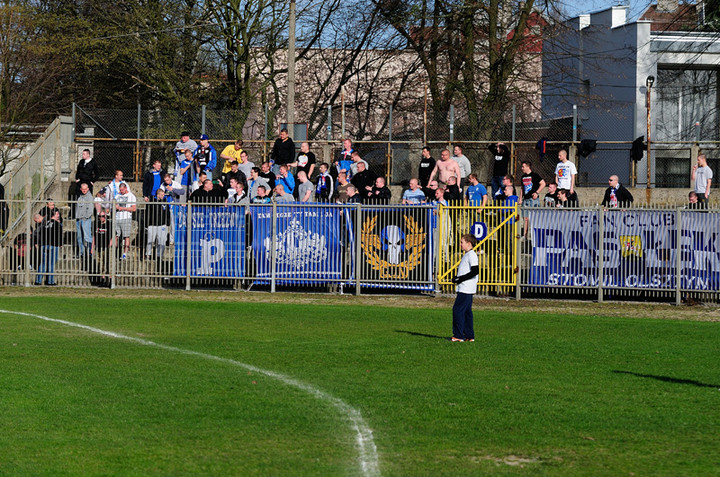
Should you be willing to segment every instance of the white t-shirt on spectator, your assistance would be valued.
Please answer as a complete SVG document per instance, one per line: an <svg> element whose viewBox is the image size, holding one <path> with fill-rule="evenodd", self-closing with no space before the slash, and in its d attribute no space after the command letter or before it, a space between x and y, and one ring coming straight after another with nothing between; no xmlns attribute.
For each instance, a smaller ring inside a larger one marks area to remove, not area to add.
<svg viewBox="0 0 720 477"><path fill-rule="evenodd" d="M570 190L572 183L572 176L577 174L576 166L569 160L565 162L558 162L555 170L555 174L557 177L558 185L558 189L563 189Z"/></svg>
<svg viewBox="0 0 720 477"><path fill-rule="evenodd" d="M713 178L713 173L709 166L704 166L696 169L695 174L695 186L694 190L699 196L700 194L704 196L707 188L707 181Z"/></svg>
<svg viewBox="0 0 720 477"><path fill-rule="evenodd" d="M101 208L105 210L106 211L110 211L112 206L112 205L111 201L105 198L101 197L95 197L94 199L94 203L96 204L100 204Z"/></svg>
<svg viewBox="0 0 720 477"><path fill-rule="evenodd" d="M131 207L136 204L137 200L135 195L131 192L129 190L127 194L119 194L116 198L117 203L121 207ZM128 220L132 218L132 212L123 210L116 212L116 220Z"/></svg>

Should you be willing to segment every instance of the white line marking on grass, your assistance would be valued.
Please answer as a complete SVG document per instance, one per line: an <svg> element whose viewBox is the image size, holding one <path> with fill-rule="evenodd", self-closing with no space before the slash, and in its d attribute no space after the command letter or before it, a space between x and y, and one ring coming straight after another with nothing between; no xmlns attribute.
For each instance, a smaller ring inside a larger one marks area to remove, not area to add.
<svg viewBox="0 0 720 477"><path fill-rule="evenodd" d="M365 422L360 412L343 401L311 385L282 374L230 359L199 352L161 344L81 324L34 314L0 309L0 313L11 314L30 317L81 329L113 338L125 340L147 346L152 346L164 350L207 359L240 367L266 376L306 392L320 400L329 402L350 421L351 427L356 434L356 444L360 466L363 475L370 476L380 475L377 451L372 431Z"/></svg>

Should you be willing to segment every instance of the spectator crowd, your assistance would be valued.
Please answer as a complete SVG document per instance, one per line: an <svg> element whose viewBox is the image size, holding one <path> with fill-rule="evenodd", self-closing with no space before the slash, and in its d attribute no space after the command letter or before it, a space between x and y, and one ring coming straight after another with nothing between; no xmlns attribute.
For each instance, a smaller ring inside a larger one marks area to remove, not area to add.
<svg viewBox="0 0 720 477"><path fill-rule="evenodd" d="M174 166L171 172L164 170L162 161L155 159L142 178L142 231L133 230L133 218L138 212L138 201L118 169L110 182L93 192L98 179L98 168L88 149L83 150L70 193L74 203L69 212L75 223L75 252L84 265L106 281L109 268L109 250L114 244L120 261L128 259L132 239L137 233L145 257L163 257L166 247L174 242L173 204L195 203L212 204L330 203L347 204L459 204L481 208L489 205L567 208L578 207L579 201L576 185L577 170L565 150L560 150L553 177L544 178L534 171L531 160L521 161L521 177L517 182L509 170L511 151L502 141L487 147L493 160L489 185L482 184L460 145L439 151L439 160L434 159L430 146L423 147L416 176L410 179L400 197L394 197L385 177L376 174L349 138L343 141L342 149L331 162L319 162L306 141L298 149L284 128L274 144L268 161L257 164L252 161L240 139L225 147L219 155L205 134L199 136L199 145L184 131L173 149ZM63 217L52 198L33 218L34 224L30 236L20 232L14 239L13 269L28 266L33 270L35 284L56 285L55 270L64 236ZM700 154L692 171L694 186L688 197L688 208L706 208L711 189L713 171L708 167L706 155ZM601 205L608 208L630 207L635 199L614 173L610 175ZM0 209L0 218L5 228L4 209ZM0 204L5 191L0 187Z"/></svg>

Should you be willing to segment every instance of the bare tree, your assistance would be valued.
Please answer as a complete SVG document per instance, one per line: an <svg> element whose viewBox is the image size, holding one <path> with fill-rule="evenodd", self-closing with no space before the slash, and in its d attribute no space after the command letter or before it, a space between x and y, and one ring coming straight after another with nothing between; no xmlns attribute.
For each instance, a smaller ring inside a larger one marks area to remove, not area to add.
<svg viewBox="0 0 720 477"><path fill-rule="evenodd" d="M508 107L508 103L516 98L512 93L519 93L515 79L520 73L520 67L533 52L527 48L529 39L538 34L529 27L528 21L536 10L536 1L490 0L486 1L414 0L373 0L385 18L416 53L426 74L434 114L433 122L440 124L444 122L451 105L459 101L467 112L470 128L478 138L488 137Z"/></svg>
<svg viewBox="0 0 720 477"><path fill-rule="evenodd" d="M386 34L388 27L377 8L354 2L346 2L322 26L322 48L305 49L298 65L298 85L300 103L306 106L298 113L309 122L309 137L318 137L327 125L327 105L335 107L334 126L339 125L338 107L343 99L346 113L346 135L358 139L375 137L387 127L389 106L397 107L406 98L408 80L416 75L419 64L414 54L409 55L402 49L404 45L396 40L392 41Z"/></svg>
<svg viewBox="0 0 720 477"><path fill-rule="evenodd" d="M51 94L62 66L62 59L51 56L38 37L38 27L34 14L33 6L28 2L14 2L3 0L0 4L0 141L4 146L0 151L0 177L5 173L10 162L19 156L18 150L23 148L23 134L19 127L30 123L34 124L47 119L47 105L42 101Z"/></svg>
<svg viewBox="0 0 720 477"><path fill-rule="evenodd" d="M265 97L279 70L276 65L278 51L287 45L286 35L288 16L286 2L278 2L270 0L253 0L249 1L233 0L209 0L206 5L208 18L212 19L215 24L212 30L214 36L213 45L222 68L222 73L219 79L219 86L222 92L218 99L221 106L237 111L237 115L234 119L239 134L258 100Z"/></svg>

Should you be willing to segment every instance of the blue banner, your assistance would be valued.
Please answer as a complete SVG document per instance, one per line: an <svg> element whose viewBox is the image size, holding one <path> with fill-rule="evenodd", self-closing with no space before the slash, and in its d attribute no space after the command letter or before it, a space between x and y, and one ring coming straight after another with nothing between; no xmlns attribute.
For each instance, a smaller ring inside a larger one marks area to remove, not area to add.
<svg viewBox="0 0 720 477"><path fill-rule="evenodd" d="M677 213L673 211L642 211L608 210L604 212L602 238L603 254L600 258L600 215L598 211L574 211L551 209L526 209L532 236L532 263L527 284L578 287L597 287L601 275L604 288L630 288L675 289L678 261L680 265L680 288L687 290L720 290L720 214L682 210L679 244L677 244ZM597 273L602 258L602 274Z"/></svg>
<svg viewBox="0 0 720 477"><path fill-rule="evenodd" d="M245 206L192 205L190 265L190 277L220 277L235 278L244 276L245 252ZM175 230L174 276L186 276L187 272L186 266L188 254L187 245L187 207L183 205L173 205L172 210Z"/></svg>
<svg viewBox="0 0 720 477"><path fill-rule="evenodd" d="M272 239L273 222L272 207L268 206L251 207L253 231L252 244L259 283L267 283L272 275L272 253L274 249L276 284L287 284L309 283L318 284L326 283L341 279L343 248L340 239L342 212L339 208L316 206L277 205L277 220L275 237Z"/></svg>

